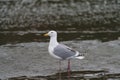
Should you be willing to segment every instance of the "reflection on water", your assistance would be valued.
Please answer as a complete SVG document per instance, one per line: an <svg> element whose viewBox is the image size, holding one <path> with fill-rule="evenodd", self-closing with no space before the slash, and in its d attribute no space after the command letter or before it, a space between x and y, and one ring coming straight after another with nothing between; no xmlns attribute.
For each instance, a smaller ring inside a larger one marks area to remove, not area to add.
<svg viewBox="0 0 120 80"><path fill-rule="evenodd" d="M57 31L58 33L58 41L62 41L75 40L99 40L103 42L117 39L120 37L120 32L118 31ZM27 32L23 31L11 31L13 32L7 31L3 31L5 32L0 32L0 43L1 41L0 45L8 43L17 43L32 42L44 42L49 40L49 37L47 37L47 38L42 35L47 32L49 31L25 31Z"/></svg>

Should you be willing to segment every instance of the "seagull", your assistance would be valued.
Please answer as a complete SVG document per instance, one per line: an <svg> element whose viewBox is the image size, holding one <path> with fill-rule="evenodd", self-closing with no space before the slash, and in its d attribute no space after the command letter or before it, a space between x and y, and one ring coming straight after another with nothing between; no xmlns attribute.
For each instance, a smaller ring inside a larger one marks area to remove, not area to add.
<svg viewBox="0 0 120 80"><path fill-rule="evenodd" d="M68 67L67 70L69 79L70 77L70 59L76 58L77 59L84 59L84 56L82 54L75 50L63 44L60 44L57 40L57 32L52 30L52 31L47 32L49 33L44 34L44 36L50 36L50 40L48 48L48 51L50 55L57 59L59 59L59 70L61 70L61 66L60 68L61 64L61 61L64 60L68 60Z"/></svg>

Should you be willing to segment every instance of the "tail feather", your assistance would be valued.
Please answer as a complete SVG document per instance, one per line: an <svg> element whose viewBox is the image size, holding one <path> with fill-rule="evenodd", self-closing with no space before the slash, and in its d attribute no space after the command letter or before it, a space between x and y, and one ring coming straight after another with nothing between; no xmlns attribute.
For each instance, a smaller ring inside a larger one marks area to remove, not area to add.
<svg viewBox="0 0 120 80"><path fill-rule="evenodd" d="M75 58L80 59L84 59L86 57L82 56L78 56Z"/></svg>
<svg viewBox="0 0 120 80"><path fill-rule="evenodd" d="M76 52L76 54L75 58L80 59L84 59L85 58L83 54L78 52Z"/></svg>

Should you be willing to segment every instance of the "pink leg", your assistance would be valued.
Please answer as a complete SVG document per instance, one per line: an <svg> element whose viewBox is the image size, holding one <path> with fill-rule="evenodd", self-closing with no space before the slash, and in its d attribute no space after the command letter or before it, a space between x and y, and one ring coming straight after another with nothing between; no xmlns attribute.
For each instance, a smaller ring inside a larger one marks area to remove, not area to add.
<svg viewBox="0 0 120 80"><path fill-rule="evenodd" d="M70 80L70 75L71 77L70 72L70 58L68 61L68 71L67 69L68 75L68 80Z"/></svg>
<svg viewBox="0 0 120 80"><path fill-rule="evenodd" d="M59 80L61 80L61 60L59 60Z"/></svg>

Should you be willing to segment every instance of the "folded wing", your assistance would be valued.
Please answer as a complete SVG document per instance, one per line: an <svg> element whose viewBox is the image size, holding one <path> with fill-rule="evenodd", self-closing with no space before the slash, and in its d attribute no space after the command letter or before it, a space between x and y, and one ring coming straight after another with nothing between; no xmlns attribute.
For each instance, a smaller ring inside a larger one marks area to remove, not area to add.
<svg viewBox="0 0 120 80"><path fill-rule="evenodd" d="M76 56L77 53L78 52L64 45L60 44L59 45L55 47L53 53L57 56L58 56L63 59L68 59Z"/></svg>

